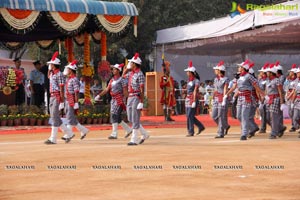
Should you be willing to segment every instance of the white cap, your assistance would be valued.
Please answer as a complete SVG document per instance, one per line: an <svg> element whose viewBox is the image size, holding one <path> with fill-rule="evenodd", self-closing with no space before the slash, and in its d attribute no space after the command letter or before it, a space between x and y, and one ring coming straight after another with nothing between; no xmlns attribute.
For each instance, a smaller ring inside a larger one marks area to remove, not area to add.
<svg viewBox="0 0 300 200"><path fill-rule="evenodd" d="M189 65L184 71L186 71L195 72L196 70L196 69L193 65L192 60L191 62L190 60Z"/></svg>
<svg viewBox="0 0 300 200"><path fill-rule="evenodd" d="M267 69L269 65L268 61L266 64L265 62L265 65L259 70L257 71L262 72L266 72Z"/></svg>
<svg viewBox="0 0 300 200"><path fill-rule="evenodd" d="M296 63L295 65L294 63L289 71L296 73L297 69L298 69Z"/></svg>
<svg viewBox="0 0 300 200"><path fill-rule="evenodd" d="M131 59L127 61L131 62L141 65L142 61L139 56L139 53L135 53L134 57Z"/></svg>
<svg viewBox="0 0 300 200"><path fill-rule="evenodd" d="M72 61L69 65L68 63L67 67L66 65L65 68L68 68L76 71L78 68L76 64L77 64L77 60Z"/></svg>
<svg viewBox="0 0 300 200"><path fill-rule="evenodd" d="M248 60L245 61L237 65L241 67L242 67L247 70L249 70L250 66L250 61Z"/></svg>
<svg viewBox="0 0 300 200"><path fill-rule="evenodd" d="M57 57L59 53L58 52L57 50L53 55L51 60L46 63L49 64L60 65L60 61Z"/></svg>
<svg viewBox="0 0 300 200"><path fill-rule="evenodd" d="M222 71L226 71L226 69L224 65L224 61L220 61L217 66L213 67L213 69L221 70Z"/></svg>
<svg viewBox="0 0 300 200"><path fill-rule="evenodd" d="M274 64L270 64L269 69L268 67L266 71L269 72L267 71L272 72L276 74L277 73L277 69Z"/></svg>
<svg viewBox="0 0 300 200"><path fill-rule="evenodd" d="M111 67L114 68L115 68L119 70L119 71L123 71L122 70L124 66L124 64L122 63L120 64L116 64Z"/></svg>
<svg viewBox="0 0 300 200"><path fill-rule="evenodd" d="M276 69L279 70L283 70L283 67L281 66L279 61L278 60L275 64Z"/></svg>
<svg viewBox="0 0 300 200"><path fill-rule="evenodd" d="M300 68L298 68L300 67L296 68L294 72L297 73L299 73L300 72Z"/></svg>

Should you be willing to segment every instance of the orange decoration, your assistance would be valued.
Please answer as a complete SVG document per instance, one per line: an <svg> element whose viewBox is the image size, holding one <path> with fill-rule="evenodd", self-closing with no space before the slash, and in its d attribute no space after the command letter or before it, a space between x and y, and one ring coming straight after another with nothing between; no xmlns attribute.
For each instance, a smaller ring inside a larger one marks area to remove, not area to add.
<svg viewBox="0 0 300 200"><path fill-rule="evenodd" d="M116 23L122 20L123 18L123 16L115 15L104 15L104 18L111 23Z"/></svg>
<svg viewBox="0 0 300 200"><path fill-rule="evenodd" d="M65 46L67 50L68 54L68 62L72 62L74 59L73 47L73 43L72 38L67 38L65 41Z"/></svg>
<svg viewBox="0 0 300 200"><path fill-rule="evenodd" d="M138 23L138 17L136 15L134 18L134 25L137 25Z"/></svg>
<svg viewBox="0 0 300 200"><path fill-rule="evenodd" d="M80 14L78 13L70 13L58 12L61 17L66 21L68 22L72 22L77 19Z"/></svg>
<svg viewBox="0 0 300 200"><path fill-rule="evenodd" d="M106 34L103 32L101 32L101 55L102 59L104 57L106 57L107 53L107 42L106 44L107 39Z"/></svg>
<svg viewBox="0 0 300 200"><path fill-rule="evenodd" d="M24 19L28 17L32 12L33 11L25 10L17 10L7 9L7 10L10 14L12 16L16 18L17 19Z"/></svg>

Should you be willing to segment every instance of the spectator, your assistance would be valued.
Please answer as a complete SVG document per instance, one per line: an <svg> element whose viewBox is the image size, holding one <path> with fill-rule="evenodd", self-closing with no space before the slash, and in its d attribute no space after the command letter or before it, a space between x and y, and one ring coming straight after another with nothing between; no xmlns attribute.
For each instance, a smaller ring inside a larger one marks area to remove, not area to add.
<svg viewBox="0 0 300 200"><path fill-rule="evenodd" d="M13 60L15 64L15 69L17 70L21 70L23 74L23 81L19 84L17 86L16 94L15 99L15 103L16 105L20 105L24 103L25 101L25 86L24 88L25 80L27 79L24 68L21 67L21 62L20 58L16 58Z"/></svg>
<svg viewBox="0 0 300 200"><path fill-rule="evenodd" d="M98 79L95 78L94 81L94 83L93 86L90 88L92 95L93 100L102 90L102 88L101 84L100 84Z"/></svg>
<svg viewBox="0 0 300 200"><path fill-rule="evenodd" d="M80 86L79 95L79 99L84 99L85 87L84 77L80 77Z"/></svg>
<svg viewBox="0 0 300 200"><path fill-rule="evenodd" d="M40 71L41 69L41 65L40 61L37 61L33 62L35 69L30 72L30 79L29 77L30 82L31 100L31 105L35 105L39 107L44 103L44 92L45 94L44 85L44 74Z"/></svg>

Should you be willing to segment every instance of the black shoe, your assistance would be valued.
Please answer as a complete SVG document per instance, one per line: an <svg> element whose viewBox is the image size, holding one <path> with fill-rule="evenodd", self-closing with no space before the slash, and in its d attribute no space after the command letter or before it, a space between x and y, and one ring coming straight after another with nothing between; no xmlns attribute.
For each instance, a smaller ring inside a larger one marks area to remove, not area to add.
<svg viewBox="0 0 300 200"><path fill-rule="evenodd" d="M141 139L139 143L139 144L143 144L145 140L149 139L150 136L148 135L147 134L146 138Z"/></svg>
<svg viewBox="0 0 300 200"><path fill-rule="evenodd" d="M276 139L277 137L273 135L272 135L268 138L271 139Z"/></svg>
<svg viewBox="0 0 300 200"><path fill-rule="evenodd" d="M248 138L251 138L255 136L255 134L259 129L260 128L256 128L256 129L250 132L248 136Z"/></svg>
<svg viewBox="0 0 300 200"><path fill-rule="evenodd" d="M295 132L296 130L297 129L293 127L288 131L291 132Z"/></svg>
<svg viewBox="0 0 300 200"><path fill-rule="evenodd" d="M284 133L287 128L285 125L282 130L279 132L278 137L282 137L284 134Z"/></svg>
<svg viewBox="0 0 300 200"><path fill-rule="evenodd" d="M71 138L70 136L70 139L72 139L76 136L75 135L74 133ZM61 138L62 140L66 140L68 138L62 137Z"/></svg>
<svg viewBox="0 0 300 200"><path fill-rule="evenodd" d="M83 140L86 136L88 134L83 134L85 135L82 135L80 139Z"/></svg>
<svg viewBox="0 0 300 200"><path fill-rule="evenodd" d="M199 129L196 135L202 134L200 133L202 132L206 129L204 128L200 129Z"/></svg>
<svg viewBox="0 0 300 200"><path fill-rule="evenodd" d="M193 134L187 134L186 137L193 137L195 135Z"/></svg>
<svg viewBox="0 0 300 200"><path fill-rule="evenodd" d="M227 135L230 128L231 128L230 124L225 130L224 136L225 135Z"/></svg>
<svg viewBox="0 0 300 200"><path fill-rule="evenodd" d="M170 117L168 119L167 117L165 121L176 121Z"/></svg>
<svg viewBox="0 0 300 200"><path fill-rule="evenodd" d="M262 129L260 129L258 133L266 133L266 130Z"/></svg>
<svg viewBox="0 0 300 200"><path fill-rule="evenodd" d="M125 135L125 138L128 138L132 133L132 131L131 131Z"/></svg>
<svg viewBox="0 0 300 200"><path fill-rule="evenodd" d="M138 144L131 142L130 142L126 145L131 146L136 146Z"/></svg>
<svg viewBox="0 0 300 200"><path fill-rule="evenodd" d="M109 136L108 139L113 140L113 139L117 139L117 137L111 136Z"/></svg>
<svg viewBox="0 0 300 200"><path fill-rule="evenodd" d="M222 135L218 135L214 137L216 138L214 139L223 138L225 137Z"/></svg>
<svg viewBox="0 0 300 200"><path fill-rule="evenodd" d="M69 143L70 142L72 138L66 138L65 141L65 143Z"/></svg>
<svg viewBox="0 0 300 200"><path fill-rule="evenodd" d="M247 137L245 136L241 136L240 140L247 140Z"/></svg>
<svg viewBox="0 0 300 200"><path fill-rule="evenodd" d="M48 139L48 140L45 141L44 144L50 145L53 144L57 144L55 143Z"/></svg>

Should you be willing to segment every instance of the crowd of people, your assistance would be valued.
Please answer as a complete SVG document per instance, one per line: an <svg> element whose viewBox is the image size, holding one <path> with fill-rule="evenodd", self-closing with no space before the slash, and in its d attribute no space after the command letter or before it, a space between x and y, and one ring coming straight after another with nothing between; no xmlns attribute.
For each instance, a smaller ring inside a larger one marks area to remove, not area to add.
<svg viewBox="0 0 300 200"><path fill-rule="evenodd" d="M274 139L282 137L287 128L283 122L283 111L287 106L292 122L290 132L294 132L300 128L300 82L300 69L293 65L286 78L283 74L283 68L279 62L262 65L257 78L253 69L254 63L248 60L237 65L237 71L233 80L227 78L225 64L222 60L213 68L216 78L202 83L195 67L191 61L185 70L187 77L187 81L182 80L179 85L170 74L171 62L163 61L163 75L160 80L161 96L160 102L163 106L165 121L172 121L172 111L175 107L175 114L186 114L187 122L187 138L199 134L205 130L204 126L196 117L200 109L207 114L210 107L212 118L218 126L215 139L224 138L228 133L230 126L227 120L229 104L232 108L232 115L240 121L241 127L241 141L255 136L257 132L266 134L266 124L270 125L271 129L269 138ZM44 144L55 144L59 127L64 133L63 139L67 144L75 136L72 130L74 125L81 134L81 139L84 139L89 131L77 121L75 113L79 108L78 100L84 97L84 79L78 79L76 60L64 67L64 72L60 72L60 62L56 52L48 63L47 71L38 60L34 62L35 69L30 74L28 87L31 94L30 104L37 105L43 105L45 90L49 89L49 109L52 128L51 135ZM112 126L112 132L108 139L118 139L118 126L121 125L126 132L125 139L131 135L130 146L144 143L150 136L140 123L140 112L143 107L145 78L141 70L142 61L137 52L125 68L123 64L116 64L112 66L112 78L104 89L96 78L90 92L96 101L106 94L111 95L110 106L110 115ZM17 91L18 104L22 104L20 96L25 94L25 87L22 83ZM66 113L67 125L63 125L60 115L60 110L65 109ZM121 117L122 112L126 112L131 126L125 123ZM254 116L259 111L261 122L260 128L255 122ZM20 68L21 60L15 59L16 68ZM137 139L140 132L141 138ZM196 132L194 126L198 128Z"/></svg>

